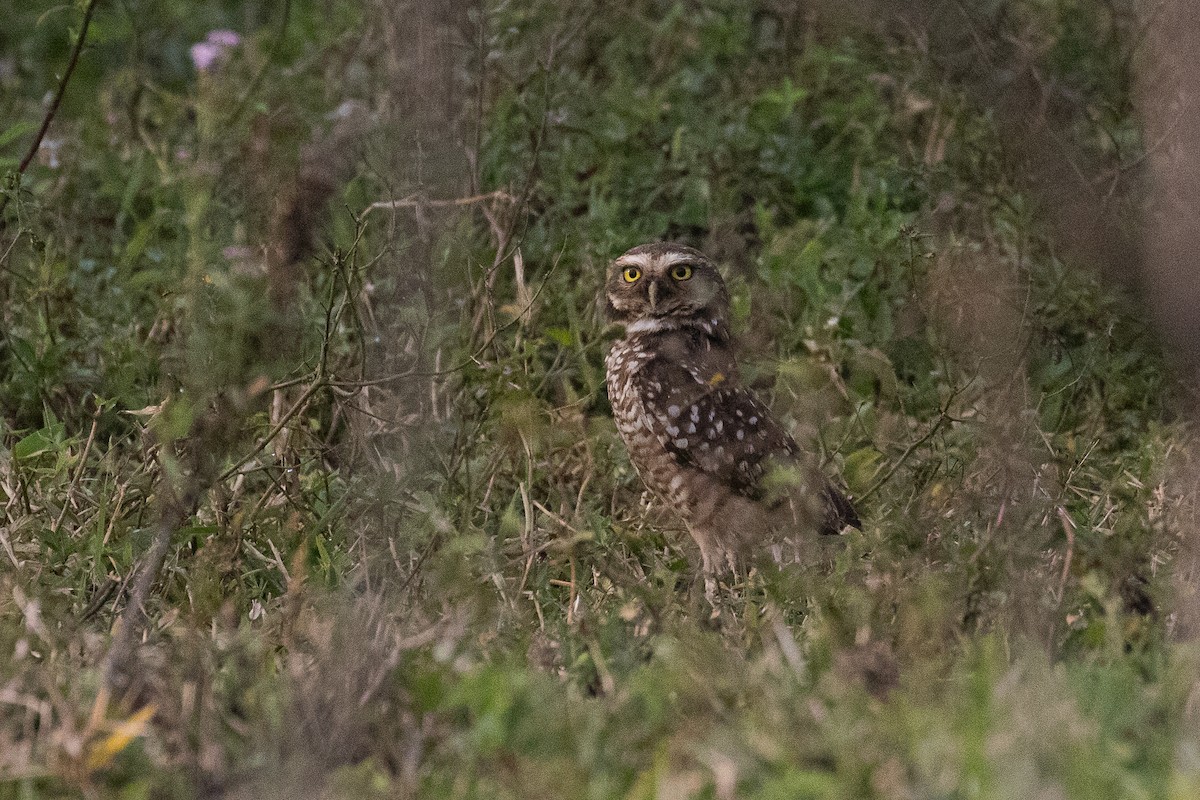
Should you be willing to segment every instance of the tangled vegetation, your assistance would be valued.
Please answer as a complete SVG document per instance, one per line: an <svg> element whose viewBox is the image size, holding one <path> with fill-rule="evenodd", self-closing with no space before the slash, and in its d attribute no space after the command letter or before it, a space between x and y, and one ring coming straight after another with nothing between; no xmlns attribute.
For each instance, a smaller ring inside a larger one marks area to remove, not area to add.
<svg viewBox="0 0 1200 800"><path fill-rule="evenodd" d="M220 797L1189 798L1200 792L1194 649L1177 629L1171 570L1191 505L1172 477L1190 469L1190 428L1174 411L1180 391L1136 297L1064 238L1033 144L1046 129L1127 229L1079 232L1132 237L1145 200L1132 83L1141 22L1122 2L1000 0L965 9L953 32L937 26L938 14L852 19L820 4L706 1L413 3L105 1L12 8L0 37L0 316L0 797ZM602 382L607 331L595 306L606 262L629 246L663 238L701 246L727 270L739 340L771 405L856 496L864 529L822 543L815 562L751 576L715 611L705 602L688 536L643 491L614 429ZM86 11L88 29L73 72L63 80ZM44 138L37 132L60 85L65 91Z"/></svg>

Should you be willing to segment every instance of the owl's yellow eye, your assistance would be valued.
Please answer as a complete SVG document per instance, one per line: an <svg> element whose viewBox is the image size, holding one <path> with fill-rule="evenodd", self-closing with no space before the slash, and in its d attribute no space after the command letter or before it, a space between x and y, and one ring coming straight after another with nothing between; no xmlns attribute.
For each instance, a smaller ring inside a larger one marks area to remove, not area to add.
<svg viewBox="0 0 1200 800"><path fill-rule="evenodd" d="M628 267L622 272L623 279L628 283L636 282L642 276L642 271L636 267Z"/></svg>
<svg viewBox="0 0 1200 800"><path fill-rule="evenodd" d="M673 267L670 274L673 279L679 281L685 281L691 278L693 274L693 270L692 267L685 264L681 264Z"/></svg>

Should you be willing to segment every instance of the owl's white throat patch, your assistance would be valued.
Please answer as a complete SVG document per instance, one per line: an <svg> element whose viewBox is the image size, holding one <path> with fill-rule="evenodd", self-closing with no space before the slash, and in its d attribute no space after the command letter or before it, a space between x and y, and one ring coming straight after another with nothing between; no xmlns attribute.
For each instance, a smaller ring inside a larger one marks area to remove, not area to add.
<svg viewBox="0 0 1200 800"><path fill-rule="evenodd" d="M626 335L630 335L648 333L653 333L668 330L673 330L679 327L678 321L670 318L654 317L646 317L632 322L625 326Z"/></svg>

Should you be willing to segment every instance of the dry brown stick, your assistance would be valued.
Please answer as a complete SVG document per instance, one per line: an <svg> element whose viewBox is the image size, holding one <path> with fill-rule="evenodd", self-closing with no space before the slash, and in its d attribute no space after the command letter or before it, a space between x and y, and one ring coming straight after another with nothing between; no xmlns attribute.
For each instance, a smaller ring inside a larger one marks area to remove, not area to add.
<svg viewBox="0 0 1200 800"><path fill-rule="evenodd" d="M150 548L146 554L134 581L126 608L114 627L113 637L102 665L102 685L107 692L115 689L118 676L122 674L133 656L135 636L144 627L146 619L145 606L154 583L160 572L175 532L185 523L202 491L203 477L194 473L187 477L183 491L176 495L166 486L163 490L163 505ZM196 441L192 446L204 446ZM164 482L170 480L164 475Z"/></svg>
<svg viewBox="0 0 1200 800"><path fill-rule="evenodd" d="M1063 530L1067 538L1067 548L1059 580L1056 601L1061 605L1072 563L1075 540L1075 524L1064 507L1060 505L1056 509Z"/></svg>
<svg viewBox="0 0 1200 800"><path fill-rule="evenodd" d="M500 189L489 193L469 197L437 200L423 198L419 195L413 195L397 200L374 202L366 208L360 218L364 218L374 209L392 209L430 207L460 207L491 200L497 200L505 202L514 202L515 198Z"/></svg>

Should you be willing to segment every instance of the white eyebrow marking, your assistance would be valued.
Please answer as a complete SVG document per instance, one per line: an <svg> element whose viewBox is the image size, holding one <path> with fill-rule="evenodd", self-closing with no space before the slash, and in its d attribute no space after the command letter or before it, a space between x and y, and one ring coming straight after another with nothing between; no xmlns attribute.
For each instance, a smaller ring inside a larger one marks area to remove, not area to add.
<svg viewBox="0 0 1200 800"><path fill-rule="evenodd" d="M661 256L661 261L664 267L668 267L676 263L685 262L693 262L697 261L697 257L691 254L675 251L677 252L669 252Z"/></svg>
<svg viewBox="0 0 1200 800"><path fill-rule="evenodd" d="M633 266L639 267L643 269L647 269L651 262L651 256L647 253L625 254L614 261L615 265L620 267Z"/></svg>

